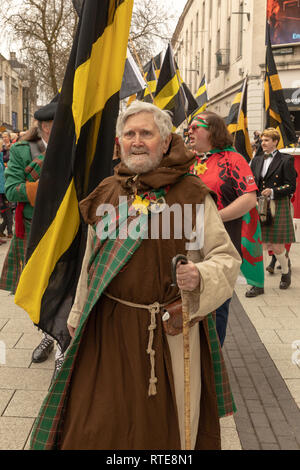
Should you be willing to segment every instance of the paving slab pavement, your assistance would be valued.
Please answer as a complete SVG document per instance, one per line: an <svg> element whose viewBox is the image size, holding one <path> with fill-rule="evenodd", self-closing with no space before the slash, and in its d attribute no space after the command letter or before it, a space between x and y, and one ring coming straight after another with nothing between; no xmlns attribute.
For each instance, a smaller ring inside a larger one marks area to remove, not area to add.
<svg viewBox="0 0 300 470"><path fill-rule="evenodd" d="M253 299L247 299L244 295L247 286L238 282L231 305L228 329L224 350L238 411L235 415L221 419L222 450L231 450L300 449L300 286L300 244L294 244L291 251L292 269L292 286L286 291L279 291L280 272L272 276L266 274L265 294ZM41 364L32 364L31 353L40 340L41 334L32 324L26 313L14 304L13 296L7 292L0 290L0 450L17 450L29 448L29 440L35 418L47 392L53 372L55 351L52 352L48 360ZM0 246L0 269L2 265L9 243Z"/></svg>

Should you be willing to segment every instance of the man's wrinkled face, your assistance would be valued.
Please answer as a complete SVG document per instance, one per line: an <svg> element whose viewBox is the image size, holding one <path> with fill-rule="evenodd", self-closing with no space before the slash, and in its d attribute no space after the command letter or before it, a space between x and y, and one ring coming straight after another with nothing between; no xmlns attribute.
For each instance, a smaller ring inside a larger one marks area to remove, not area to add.
<svg viewBox="0 0 300 470"><path fill-rule="evenodd" d="M272 153L277 147L278 142L273 140L271 137L263 136L262 135L261 144L262 148L265 153Z"/></svg>
<svg viewBox="0 0 300 470"><path fill-rule="evenodd" d="M138 174L146 173L157 168L162 160L164 154L167 150L172 136L163 141L158 128L156 124L152 113L142 112L131 116L126 121L123 129L123 133L120 140L121 154L121 158L125 165L132 171Z"/></svg>

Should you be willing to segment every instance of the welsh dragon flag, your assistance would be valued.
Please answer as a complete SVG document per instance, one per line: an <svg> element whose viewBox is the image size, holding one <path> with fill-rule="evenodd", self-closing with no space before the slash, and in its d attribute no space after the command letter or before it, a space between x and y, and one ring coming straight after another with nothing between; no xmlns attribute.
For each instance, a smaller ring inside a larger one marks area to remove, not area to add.
<svg viewBox="0 0 300 470"><path fill-rule="evenodd" d="M257 209L255 208L243 216L241 245L242 253L242 260L241 271L246 279L248 284L252 286L264 287L264 277L263 254L261 228ZM226 123L229 131L233 136L234 140L233 144L236 150L249 162L252 158L252 153L248 131L247 114L247 78L246 78L236 96L231 107Z"/></svg>

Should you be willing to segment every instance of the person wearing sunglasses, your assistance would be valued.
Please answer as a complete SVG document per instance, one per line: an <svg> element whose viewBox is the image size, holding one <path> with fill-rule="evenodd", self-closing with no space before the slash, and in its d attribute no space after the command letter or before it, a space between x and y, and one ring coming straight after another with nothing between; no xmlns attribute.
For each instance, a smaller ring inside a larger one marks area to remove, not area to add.
<svg viewBox="0 0 300 470"><path fill-rule="evenodd" d="M238 153L233 146L233 139L227 128L223 118L212 112L206 111L193 118L188 130L190 147L195 151L196 160L191 169L192 173L200 177L207 186L217 194L217 202L219 214L232 241L238 251L242 256L241 243L242 216L256 206L256 193L257 187L250 167L243 156ZM229 299L216 310L216 326L221 345L223 345L225 338L228 318L230 299Z"/></svg>

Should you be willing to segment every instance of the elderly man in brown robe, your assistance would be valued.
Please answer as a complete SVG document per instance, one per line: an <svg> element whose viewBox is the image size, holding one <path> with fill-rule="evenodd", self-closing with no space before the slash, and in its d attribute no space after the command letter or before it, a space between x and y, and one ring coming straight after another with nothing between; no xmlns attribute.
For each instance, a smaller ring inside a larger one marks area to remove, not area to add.
<svg viewBox="0 0 300 470"><path fill-rule="evenodd" d="M77 349L71 366L67 355L64 366L54 385L53 395L59 392L65 368L72 370L63 393L65 398L59 402L55 423L49 433L51 444L39 445L43 432L43 420L51 403L50 397L46 399L32 438L32 448L149 450L158 449L184 449L184 403L183 336L180 331L173 336L172 317L168 319L168 306L183 292L188 294L190 321L190 369L191 445L192 449L221 449L218 406L210 337L206 320L216 308L232 295L241 261L225 230L210 192L200 179L188 174L194 159L193 154L187 150L181 137L172 133L172 122L169 114L148 103L136 102L120 115L117 124L117 134L120 146L121 162L115 169L115 175L105 179L80 205L83 218L89 226L87 244L75 301L68 320L68 327ZM127 231L113 237L114 222L121 224L121 203L124 199L128 208ZM189 263L176 266L177 286L171 285L171 260L177 254L187 255ZM131 237L134 241L125 257L120 249L117 255L111 255L111 251ZM103 214L108 207L119 210L116 217L110 216L110 224L105 227ZM109 278L99 296L95 272L97 268L100 276ZM133 224L139 216L144 217L139 226ZM104 242L104 228L110 241ZM111 244L104 258L106 242ZM165 217L174 208L174 217ZM192 231L185 228L190 224Z"/></svg>

